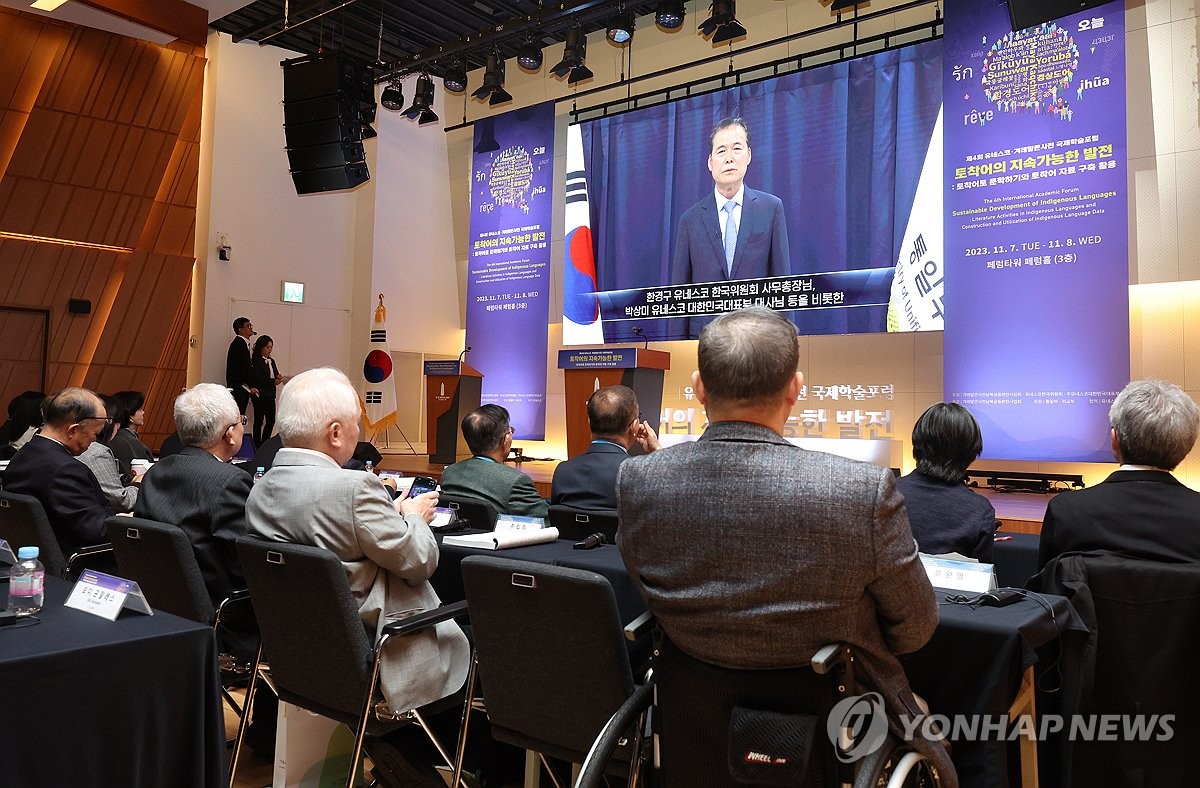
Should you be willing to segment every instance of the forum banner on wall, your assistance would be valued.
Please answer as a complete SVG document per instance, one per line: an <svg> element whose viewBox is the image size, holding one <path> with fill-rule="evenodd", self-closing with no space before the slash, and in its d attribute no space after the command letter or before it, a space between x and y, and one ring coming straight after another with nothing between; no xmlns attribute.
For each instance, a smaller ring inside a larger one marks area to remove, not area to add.
<svg viewBox="0 0 1200 788"><path fill-rule="evenodd" d="M545 435L549 268L554 125L553 104L548 102L481 120L475 124L466 317L466 343L470 348L468 363L483 374L482 400L508 408L517 439L542 440Z"/></svg>
<svg viewBox="0 0 1200 788"><path fill-rule="evenodd" d="M1014 33L1004 0L954 1L946 4L944 48L945 295L944 376L946 399L963 403L974 413L983 431L985 458L1075 461L1110 460L1107 410L1129 376L1128 255L1125 94L1124 5L1118 1Z"/></svg>

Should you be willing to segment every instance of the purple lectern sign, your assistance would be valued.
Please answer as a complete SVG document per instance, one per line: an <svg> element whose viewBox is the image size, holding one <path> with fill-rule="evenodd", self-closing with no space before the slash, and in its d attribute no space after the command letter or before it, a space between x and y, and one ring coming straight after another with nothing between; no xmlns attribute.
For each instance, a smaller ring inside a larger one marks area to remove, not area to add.
<svg viewBox="0 0 1200 788"><path fill-rule="evenodd" d="M1118 2L1013 32L1004 0L954 1L947 6L944 45L946 312L944 343L945 397L968 406L980 423L987 458L1075 461L1111 461L1107 410L1129 375L1128 276L1124 19L1124 4Z"/></svg>
<svg viewBox="0 0 1200 788"><path fill-rule="evenodd" d="M466 361L483 374L482 401L507 407L518 439L544 440L545 432L549 268L554 126L553 104L549 102L485 119L475 123L466 318L466 344L472 348Z"/></svg>

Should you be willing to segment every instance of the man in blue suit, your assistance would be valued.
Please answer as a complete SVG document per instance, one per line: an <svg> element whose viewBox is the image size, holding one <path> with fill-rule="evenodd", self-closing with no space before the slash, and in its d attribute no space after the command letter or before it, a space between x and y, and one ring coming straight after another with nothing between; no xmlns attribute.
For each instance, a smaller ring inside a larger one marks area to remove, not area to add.
<svg viewBox="0 0 1200 788"><path fill-rule="evenodd" d="M672 284L700 283L792 275L783 203L774 195L745 187L744 179L752 157L749 130L742 118L726 118L719 122L710 136L708 167L715 183L714 193L704 197L682 215L678 228L670 278ZM687 319L675 325L686 333L686 338L694 338L715 316Z"/></svg>

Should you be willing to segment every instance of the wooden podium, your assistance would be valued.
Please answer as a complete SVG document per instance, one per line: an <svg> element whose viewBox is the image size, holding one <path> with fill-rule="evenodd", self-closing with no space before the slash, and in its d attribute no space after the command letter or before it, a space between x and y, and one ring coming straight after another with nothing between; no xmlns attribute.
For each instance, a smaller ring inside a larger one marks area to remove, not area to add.
<svg viewBox="0 0 1200 788"><path fill-rule="evenodd" d="M670 353L640 348L602 348L595 349L563 350L559 352L558 367L564 370L565 384L565 409L568 456L574 457L587 451L591 441L591 434L587 412L587 402L593 392L599 388L619 384L633 388L644 418L657 430L661 409L664 372L670 368Z"/></svg>
<svg viewBox="0 0 1200 788"><path fill-rule="evenodd" d="M464 362L456 361L425 361L427 422L427 452L431 463L452 464L461 458L471 456L461 432L460 423L464 416L481 405L481 388L483 375Z"/></svg>

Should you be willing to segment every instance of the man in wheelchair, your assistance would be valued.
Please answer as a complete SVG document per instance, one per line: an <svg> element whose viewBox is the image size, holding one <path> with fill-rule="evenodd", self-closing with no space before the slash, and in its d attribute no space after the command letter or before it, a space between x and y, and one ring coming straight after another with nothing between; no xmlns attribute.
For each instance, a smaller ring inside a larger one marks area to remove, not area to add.
<svg viewBox="0 0 1200 788"><path fill-rule="evenodd" d="M938 624L937 601L919 559L902 500L889 469L799 448L783 437L787 420L803 386L794 324L766 308L750 308L721 316L702 331L693 386L710 424L699 440L626 461L618 474L619 545L623 560L665 636L656 652L655 679L662 752L664 784L698 788L741 784L808 785L774 760L797 761L760 742L758 731L785 731L833 753L823 730L830 709L846 715L848 733L871 733L871 723L901 733L898 719L922 716L897 657L926 644ZM958 785L945 745L921 738L910 743L929 763L927 784ZM855 684L837 680L836 654L850 655L843 664L874 691L839 707L858 690ZM865 737L859 735L843 749L846 759L865 759ZM838 784L834 762L811 784ZM809 663L830 643L846 646L835 648L815 671ZM731 751L750 741L731 758L746 774L730 772ZM798 709L817 716L806 722L792 713ZM819 736L802 733L816 724Z"/></svg>

